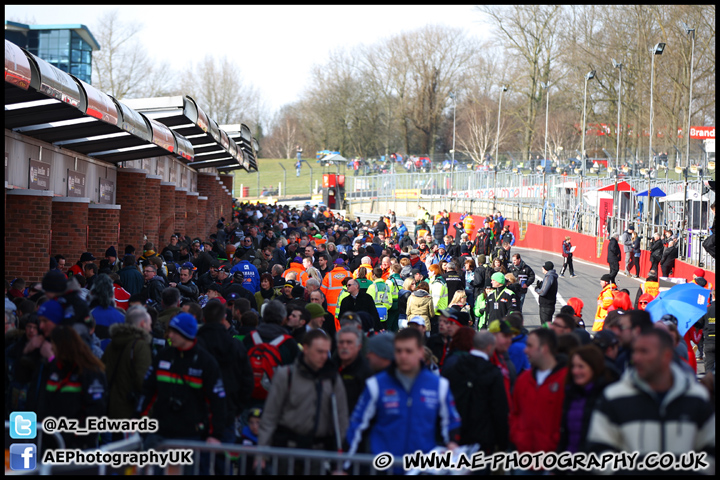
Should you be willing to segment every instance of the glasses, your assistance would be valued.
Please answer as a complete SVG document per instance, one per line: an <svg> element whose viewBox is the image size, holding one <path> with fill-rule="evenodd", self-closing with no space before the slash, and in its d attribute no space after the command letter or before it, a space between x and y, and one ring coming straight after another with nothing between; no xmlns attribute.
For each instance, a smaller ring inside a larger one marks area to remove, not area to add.
<svg viewBox="0 0 720 480"><path fill-rule="evenodd" d="M144 270L144 273L154 273L154 271L152 270Z"/></svg>

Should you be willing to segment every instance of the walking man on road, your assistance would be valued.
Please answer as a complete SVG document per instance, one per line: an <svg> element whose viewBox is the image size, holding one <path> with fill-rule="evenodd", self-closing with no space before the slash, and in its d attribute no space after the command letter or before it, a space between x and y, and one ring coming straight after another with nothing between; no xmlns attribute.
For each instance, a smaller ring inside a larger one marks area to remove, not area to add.
<svg viewBox="0 0 720 480"><path fill-rule="evenodd" d="M545 276L542 281L538 281L535 290L538 293L539 313L541 325L545 326L550 324L555 311L556 300L558 287L558 278L557 273L554 269L554 265L551 261L546 261L542 268Z"/></svg>
<svg viewBox="0 0 720 480"><path fill-rule="evenodd" d="M609 241L608 248L607 261L609 265L610 269L609 276L610 274L610 283L614 283L617 275L619 271L619 266L621 258L621 251L618 243L618 239L619 235L616 233L611 236Z"/></svg>

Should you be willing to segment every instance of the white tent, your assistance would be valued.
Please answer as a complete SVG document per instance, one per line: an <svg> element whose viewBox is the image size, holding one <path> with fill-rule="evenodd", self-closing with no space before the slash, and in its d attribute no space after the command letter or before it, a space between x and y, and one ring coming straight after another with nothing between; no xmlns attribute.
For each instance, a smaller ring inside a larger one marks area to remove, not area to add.
<svg viewBox="0 0 720 480"><path fill-rule="evenodd" d="M612 192L609 192L594 190L592 191L588 191L583 194L584 199L597 210L599 207L599 203L600 199L612 199L613 197Z"/></svg>
<svg viewBox="0 0 720 480"><path fill-rule="evenodd" d="M659 202L682 202L684 198L684 193L685 192L681 191L658 199ZM687 201L707 201L710 199L705 195L701 197L701 193L695 190L688 189L687 194Z"/></svg>
<svg viewBox="0 0 720 480"><path fill-rule="evenodd" d="M321 160L321 161L326 162L332 162L336 163L347 162L347 159L342 156L338 154L333 154L325 156Z"/></svg>

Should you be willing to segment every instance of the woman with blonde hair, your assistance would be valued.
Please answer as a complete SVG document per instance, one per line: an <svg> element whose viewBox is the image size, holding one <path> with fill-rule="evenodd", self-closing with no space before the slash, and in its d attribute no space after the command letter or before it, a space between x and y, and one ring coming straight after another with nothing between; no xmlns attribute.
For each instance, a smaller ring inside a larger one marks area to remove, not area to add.
<svg viewBox="0 0 720 480"><path fill-rule="evenodd" d="M430 294L430 287L427 282L423 281L418 284L416 288L408 298L407 303L406 314L407 318L411 318L416 315L421 316L425 322L426 331L431 331L431 318L435 315L435 310L432 298Z"/></svg>

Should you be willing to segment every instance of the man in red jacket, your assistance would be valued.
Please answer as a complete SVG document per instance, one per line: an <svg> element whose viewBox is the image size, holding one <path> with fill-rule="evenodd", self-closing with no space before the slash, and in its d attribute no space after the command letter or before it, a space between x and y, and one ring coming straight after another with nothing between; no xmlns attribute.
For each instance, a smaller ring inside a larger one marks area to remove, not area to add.
<svg viewBox="0 0 720 480"><path fill-rule="evenodd" d="M557 337L553 330L538 328L529 333L525 350L532 368L523 372L518 378L514 387L512 401L510 408L510 439L519 452L528 452L533 453L543 451L548 452L555 451L559 441L565 382L567 367L556 360L557 346Z"/></svg>

